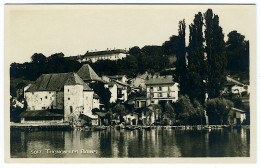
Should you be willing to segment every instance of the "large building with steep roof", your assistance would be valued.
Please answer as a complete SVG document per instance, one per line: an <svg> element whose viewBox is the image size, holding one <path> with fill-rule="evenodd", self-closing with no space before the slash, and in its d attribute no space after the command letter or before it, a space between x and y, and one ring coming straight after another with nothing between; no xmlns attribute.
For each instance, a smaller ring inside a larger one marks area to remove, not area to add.
<svg viewBox="0 0 260 168"><path fill-rule="evenodd" d="M93 100L94 91L80 78L78 74L74 73L57 73L55 74L44 74L39 77L25 92L25 99L27 103L27 110L20 115L22 122L46 122L47 119L44 116L48 118L48 120L54 120L59 119L59 121L68 121L73 120L73 118L77 117L81 114L88 116L92 116Z"/></svg>
<svg viewBox="0 0 260 168"><path fill-rule="evenodd" d="M83 81L87 83L95 81L101 81L101 79L91 67L89 64L84 64L78 71L77 73L81 78Z"/></svg>

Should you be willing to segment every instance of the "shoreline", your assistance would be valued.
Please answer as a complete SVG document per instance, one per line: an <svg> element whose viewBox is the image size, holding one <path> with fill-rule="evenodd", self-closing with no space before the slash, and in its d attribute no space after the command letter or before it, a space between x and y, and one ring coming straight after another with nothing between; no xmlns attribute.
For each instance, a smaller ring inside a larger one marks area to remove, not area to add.
<svg viewBox="0 0 260 168"><path fill-rule="evenodd" d="M132 125L122 126L117 125L113 126L103 126L105 125L99 126L72 126L67 123L51 124L27 124L15 123L11 123L10 125L10 129L13 130L35 131L42 130L50 131L63 130L80 130L99 131L112 129L121 130L143 130L160 129L164 129L185 130L205 130L226 129L239 129L243 128L250 129L250 125L197 125L193 126L189 125L171 126L159 126L161 125L153 126L145 126L141 125L131 126Z"/></svg>

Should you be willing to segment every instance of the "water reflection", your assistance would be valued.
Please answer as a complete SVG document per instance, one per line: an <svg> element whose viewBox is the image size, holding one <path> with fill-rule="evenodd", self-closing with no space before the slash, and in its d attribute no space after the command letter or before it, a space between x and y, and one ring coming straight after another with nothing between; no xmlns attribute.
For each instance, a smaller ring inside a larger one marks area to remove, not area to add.
<svg viewBox="0 0 260 168"><path fill-rule="evenodd" d="M38 157L51 158L49 157L71 158L76 157L80 158L91 157L142 157L223 157L249 157L250 139L250 129L243 129L230 130L226 129L212 130L203 130L199 131L191 130L164 130L160 129L144 130L115 130L115 129L99 131L43 131L33 132L11 131L11 156L16 158L29 157L29 158Z"/></svg>

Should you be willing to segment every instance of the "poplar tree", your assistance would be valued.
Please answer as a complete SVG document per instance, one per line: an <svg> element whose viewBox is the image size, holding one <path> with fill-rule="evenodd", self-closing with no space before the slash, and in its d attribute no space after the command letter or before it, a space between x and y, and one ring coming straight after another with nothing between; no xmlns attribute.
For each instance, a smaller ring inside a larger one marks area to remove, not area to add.
<svg viewBox="0 0 260 168"><path fill-rule="evenodd" d="M208 9L204 15L205 21L205 38L206 44L205 49L207 56L207 90L209 98L214 98L220 96L220 92L226 79L226 67L227 61L225 53L225 48L224 35L222 31L222 29L219 25L219 19L218 15L213 14L212 10Z"/></svg>
<svg viewBox="0 0 260 168"><path fill-rule="evenodd" d="M205 98L205 85L204 81L205 77L205 65L204 48L203 44L204 40L203 33L202 27L203 29L203 17L201 12L197 13L199 14L196 14L192 24L189 27L190 33L189 37L188 58L188 73L189 77L188 81L189 87L187 88L189 93L188 93L191 99L194 100L195 98L199 100L200 102L204 102Z"/></svg>
<svg viewBox="0 0 260 168"><path fill-rule="evenodd" d="M186 24L184 19L180 21L179 22L178 37L179 39L177 47L178 49L176 54L177 58L176 65L176 81L179 83L180 87L180 94L183 94L183 96L186 92L187 83L186 82L188 76L187 75L186 55L186 49L185 36Z"/></svg>

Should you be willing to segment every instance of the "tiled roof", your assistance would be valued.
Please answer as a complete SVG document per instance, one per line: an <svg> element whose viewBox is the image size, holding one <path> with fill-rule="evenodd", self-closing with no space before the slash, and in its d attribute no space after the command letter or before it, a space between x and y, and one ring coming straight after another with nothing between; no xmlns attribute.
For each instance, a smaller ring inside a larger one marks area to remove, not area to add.
<svg viewBox="0 0 260 168"><path fill-rule="evenodd" d="M64 89L64 85L74 85L78 84L83 85L83 89L86 90L93 90L86 84L85 84L83 80L75 73L58 73L56 74L44 74L39 77L36 81L35 84L33 84L29 87L27 91L29 92L34 91L60 91Z"/></svg>
<svg viewBox="0 0 260 168"><path fill-rule="evenodd" d="M242 86L244 86L244 84L228 76L227 75L226 80L227 80L226 85L230 85L234 84Z"/></svg>
<svg viewBox="0 0 260 168"><path fill-rule="evenodd" d="M161 77L153 78L149 79L146 83L146 85L162 84L174 84L175 82L173 80L172 76L164 76L166 77Z"/></svg>
<svg viewBox="0 0 260 168"><path fill-rule="evenodd" d="M25 111L20 114L19 117L23 118L24 117L61 117L65 115L61 112L63 111L59 111L55 110L57 111L45 110L36 110L34 111Z"/></svg>
<svg viewBox="0 0 260 168"><path fill-rule="evenodd" d="M77 73L84 81L101 81L101 79L90 66L89 64L84 64L79 70Z"/></svg>

